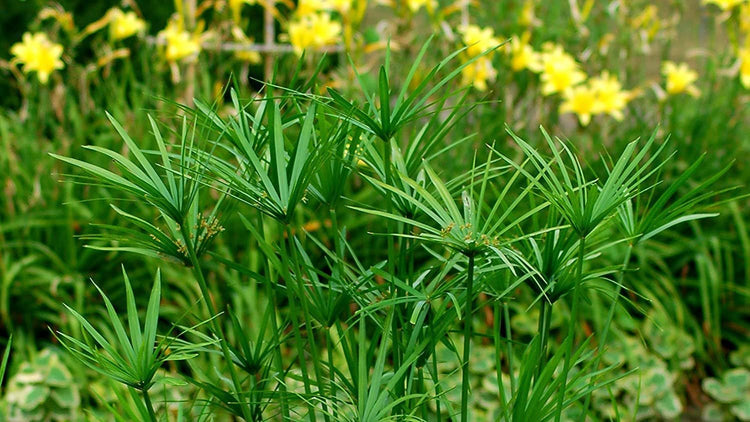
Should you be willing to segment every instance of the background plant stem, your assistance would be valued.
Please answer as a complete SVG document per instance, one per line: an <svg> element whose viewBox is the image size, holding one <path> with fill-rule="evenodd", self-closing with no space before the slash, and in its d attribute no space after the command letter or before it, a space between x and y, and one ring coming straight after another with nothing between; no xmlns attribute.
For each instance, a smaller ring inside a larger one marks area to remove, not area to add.
<svg viewBox="0 0 750 422"><path fill-rule="evenodd" d="M579 239L577 264L575 278L575 285L573 291L573 298L567 335L563 345L565 352L565 357L563 370L560 376L562 379L562 389L559 395L557 411L554 421L559 422L561 418L568 386L567 379L570 368L572 355L575 342L576 326L578 319L580 288L583 281L582 279L583 263L585 252L586 235L581 235Z"/></svg>
<svg viewBox="0 0 750 422"><path fill-rule="evenodd" d="M157 422L157 418L147 389L142 389L141 391L144 401L146 407L152 422Z"/></svg>
<svg viewBox="0 0 750 422"><path fill-rule="evenodd" d="M633 243L629 241L623 261L622 268L617 275L616 282L615 294L599 339L593 366L594 370L598 370L604 348L607 343L609 331L616 310L623 286L624 276L631 257L633 247ZM589 393L584 404L584 415L588 413L592 396L592 393ZM590 387L594 386L596 381L596 377L592 377L590 381Z"/></svg>
<svg viewBox="0 0 750 422"><path fill-rule="evenodd" d="M471 340L473 329L472 325L473 307L474 257L473 253L468 257L467 276L466 299L464 329L464 339L462 369L462 383L461 406L461 422L468 422L468 408L470 383L469 362L470 358Z"/></svg>
<svg viewBox="0 0 750 422"><path fill-rule="evenodd" d="M235 369L228 346L227 340L222 327L218 320L218 315L212 301L208 287L201 268L200 263L193 246L186 225L181 223L181 231L188 253L192 266L194 276L198 282L204 302L206 305L211 321L212 328L220 340L220 346L232 380L234 392L236 396L245 419L251 421L250 412L247 405L241 398L242 390L241 383Z"/></svg>

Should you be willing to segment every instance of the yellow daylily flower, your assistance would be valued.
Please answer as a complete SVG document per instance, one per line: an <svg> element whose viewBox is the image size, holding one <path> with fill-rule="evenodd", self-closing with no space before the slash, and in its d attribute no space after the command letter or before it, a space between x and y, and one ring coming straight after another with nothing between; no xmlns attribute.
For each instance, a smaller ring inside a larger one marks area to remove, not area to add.
<svg viewBox="0 0 750 422"><path fill-rule="evenodd" d="M541 55L542 69L541 79L542 85L542 93L545 95L562 92L586 80L586 74L580 70L579 65L572 56L565 52L560 45L546 44L543 48Z"/></svg>
<svg viewBox="0 0 750 422"><path fill-rule="evenodd" d="M428 12L432 13L437 6L437 0L406 0L407 6L412 13L417 12L420 8L424 7Z"/></svg>
<svg viewBox="0 0 750 422"><path fill-rule="evenodd" d="M560 113L576 113L582 126L586 126L590 123L592 116L597 113L598 106L598 100L596 90L585 84L570 88L564 91L563 96L563 100L559 109Z"/></svg>
<svg viewBox="0 0 750 422"><path fill-rule="evenodd" d="M172 63L186 58L192 58L198 55L201 50L200 38L198 34L193 34L183 29L181 24L176 20L170 21L165 29L159 32L158 37L162 38L166 41L165 58Z"/></svg>
<svg viewBox="0 0 750 422"><path fill-rule="evenodd" d="M739 67L740 80L744 88L750 89L750 48L745 47L739 51L740 69Z"/></svg>
<svg viewBox="0 0 750 422"><path fill-rule="evenodd" d="M330 9L331 5L328 0L299 0L295 12L298 17L302 17L324 11Z"/></svg>
<svg viewBox="0 0 750 422"><path fill-rule="evenodd" d="M137 16L134 11L124 12L120 9L115 8L110 11L111 16L110 25L110 37L114 40L119 40L127 38L141 32L145 29L146 25L145 21Z"/></svg>
<svg viewBox="0 0 750 422"><path fill-rule="evenodd" d="M468 56L473 57L495 47L502 42L494 35L494 30L491 28L481 28L475 25L466 25L459 28L459 31L462 35L462 41L467 47L465 51Z"/></svg>
<svg viewBox="0 0 750 422"><path fill-rule="evenodd" d="M471 85L476 89L480 91L487 91L487 81L492 82L496 79L497 73L492 64L491 60L487 57L481 57L462 69L462 80L465 85Z"/></svg>
<svg viewBox="0 0 750 422"><path fill-rule="evenodd" d="M730 10L735 7L745 2L745 0L703 0L703 4L707 5L709 4L713 4L717 6L724 11Z"/></svg>
<svg viewBox="0 0 750 422"><path fill-rule="evenodd" d="M32 34L27 32L22 36L22 41L13 45L10 51L15 56L14 60L22 64L24 73L36 72L39 81L44 85L48 82L50 74L55 70L61 69L65 66L61 59L63 51L62 45L51 42L45 33L38 33Z"/></svg>
<svg viewBox="0 0 750 422"><path fill-rule="evenodd" d="M750 3L743 3L739 9L739 26L741 31L747 34L750 30Z"/></svg>
<svg viewBox="0 0 750 422"><path fill-rule="evenodd" d="M617 120L623 120L623 111L632 97L632 93L622 89L622 85L614 75L610 75L608 71L604 71L597 77L590 79L589 83L591 88L596 96L595 113L605 113L610 115Z"/></svg>
<svg viewBox="0 0 750 422"><path fill-rule="evenodd" d="M662 72L666 80L666 90L668 94L673 95L684 93L694 96L700 95L700 92L694 83L698 78L698 73L690 69L686 63L675 64L675 62L667 61L662 64Z"/></svg>
<svg viewBox="0 0 750 422"><path fill-rule="evenodd" d="M513 36L506 50L511 57L511 69L517 72L526 69L536 72L538 72L542 70L541 56L528 44L526 40L519 39L517 36Z"/></svg>
<svg viewBox="0 0 750 422"><path fill-rule="evenodd" d="M313 14L302 16L296 20L291 22L289 26L289 36L290 42L293 46L296 53L301 54L306 48L319 48L335 44L339 41L342 31L342 27L340 23L332 20L330 14L326 13L313 13Z"/></svg>
<svg viewBox="0 0 750 422"><path fill-rule="evenodd" d="M348 14L351 9L353 0L330 0L330 5L332 9L338 12L342 15Z"/></svg>

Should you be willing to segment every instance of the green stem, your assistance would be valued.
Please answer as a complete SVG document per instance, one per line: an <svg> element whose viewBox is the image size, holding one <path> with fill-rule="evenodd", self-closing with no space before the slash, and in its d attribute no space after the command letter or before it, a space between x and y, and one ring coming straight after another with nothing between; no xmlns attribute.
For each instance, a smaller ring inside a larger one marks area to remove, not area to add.
<svg viewBox="0 0 750 422"><path fill-rule="evenodd" d="M68 259L69 267L72 272L77 270L77 252L78 250L75 246L75 234L73 228L74 220L73 211L73 207L66 207L66 216L67 220L65 225L67 230L66 237L68 245L67 246L69 250ZM66 201L73 202L74 195L72 191L72 183L66 183L64 185Z"/></svg>
<svg viewBox="0 0 750 422"><path fill-rule="evenodd" d="M332 205L329 211L331 218L333 235L334 247L336 253L340 261L337 263L337 267L343 274L344 256L344 251L343 244L339 227L336 206Z"/></svg>
<svg viewBox="0 0 750 422"><path fill-rule="evenodd" d="M435 390L436 397L440 397L442 394L441 388L439 382L439 376L437 362L437 353L436 355L437 347L437 338L431 320L430 324L431 342L431 362L432 360L431 377ZM436 406L437 422L442 422L441 406L439 398L435 400Z"/></svg>
<svg viewBox="0 0 750 422"><path fill-rule="evenodd" d="M284 378L283 356L282 352L283 344L279 339L278 346L274 348L274 362L279 378L279 389L281 400L281 406L282 420L290 420L290 411L287 403L285 377ZM272 284L275 278L272 264L269 257L266 257L266 274L267 278L266 287L268 298L271 304L271 323L274 336L278 336L279 329L276 312L278 308L275 288ZM264 226L262 213L258 213L258 221L259 229L263 236L266 243L273 244L267 237Z"/></svg>
<svg viewBox="0 0 750 422"><path fill-rule="evenodd" d="M494 307L493 317L495 356L496 375L497 379L499 394L499 398L506 421L511 421L510 416L502 380L502 367L501 328L501 313L500 302L496 300Z"/></svg>
<svg viewBox="0 0 750 422"><path fill-rule="evenodd" d="M331 403L331 407L333 414L334 420L338 420L337 406L335 406L336 391L335 378L334 363L333 358L334 346L330 332L333 327L327 327L326 332L326 341L328 349L328 365L329 369L328 374L329 392L329 396Z"/></svg>
<svg viewBox="0 0 750 422"><path fill-rule="evenodd" d="M425 394L426 392L424 377L424 371L423 367L418 367L417 372L418 382L417 393L421 394ZM421 413L422 417L422 420L428 420L428 412L426 400L422 400L420 406Z"/></svg>
<svg viewBox="0 0 750 422"><path fill-rule="evenodd" d="M314 370L319 394L321 394L322 380L323 378L321 366L321 361L313 327L311 314L309 309L309 305L305 295L305 289L302 268L299 262L294 242L294 238L291 230L287 230L287 240L289 243L289 252L292 258L294 272L297 276L294 280L296 288L303 312L303 316ZM326 401L322 402L324 421L329 422L330 418ZM327 396L323 393L323 397Z"/></svg>
<svg viewBox="0 0 750 422"><path fill-rule="evenodd" d="M547 346L549 335L551 315L551 304L548 302L546 297L543 297L540 302L540 310L538 330L540 337L540 360L537 371L537 377L541 372L543 366L546 362L547 350Z"/></svg>
<svg viewBox="0 0 750 422"><path fill-rule="evenodd" d="M399 327L402 320L400 317L401 307L396 304L394 306L395 322L392 326L392 341L393 363L394 368L399 368L403 359L402 354ZM391 167L392 154L390 140L384 140L384 176L386 185L390 185L392 180ZM396 259L395 242L397 241L389 238L387 248L388 254L387 269L392 278L396 276ZM395 393L396 397L403 397L404 393L404 386L403 379L395 384ZM386 211L391 212L393 207L392 200L392 196L389 190L386 190ZM391 297L399 297L399 289L391 279L390 288ZM400 404L394 407L394 414L402 414L402 405ZM388 233L391 233L392 224L390 218L386 222L386 229Z"/></svg>
<svg viewBox="0 0 750 422"><path fill-rule="evenodd" d="M511 386L511 391L515 391L515 378L513 370L514 365L513 360L512 336L510 315L508 303L504 301L503 306L503 317L505 328L506 338L507 356L509 372L509 378Z"/></svg>
<svg viewBox="0 0 750 422"><path fill-rule="evenodd" d="M344 248L339 227L336 209L336 204L331 204L329 211L331 217L333 234L334 248L338 259L335 268L338 274L334 274L334 279L339 276L343 281L344 273L344 256L345 258ZM332 406L334 419L337 420L338 416L337 408L334 404L336 395L335 374L333 362L333 355L334 347L331 334L330 335L331 326L326 331L326 337L328 348L328 361L329 369L328 373L329 393L332 400Z"/></svg>
<svg viewBox="0 0 750 422"><path fill-rule="evenodd" d="M216 317L218 315L211 299L210 293L198 258L186 227L188 226L184 222L181 226L181 231L193 269L193 274L197 280L209 314L212 328L219 338L222 353L227 365L233 385L234 391L244 418L250 421L250 413L246 403L241 398L242 389L240 380L234 368L234 366L228 346L227 340L221 325Z"/></svg>
<svg viewBox="0 0 750 422"><path fill-rule="evenodd" d="M286 246L287 240L283 238L280 243L281 256L282 260L282 268L286 269L283 273L283 277L286 283L287 291L287 298L289 305L289 313L295 320L292 321L292 326L298 357L300 369L302 376L305 392L307 396L311 396L310 380L307 370L304 346L299 326L295 321L299 314L297 307L295 296L299 296L299 292L296 291L296 284L292 279L289 270L293 268L290 262ZM315 414L314 407L310 401L307 401L310 419L315 422ZM286 225L284 232L288 239L291 234Z"/></svg>
<svg viewBox="0 0 750 422"><path fill-rule="evenodd" d="M570 368L573 351L575 334L576 334L576 325L578 320L580 288L582 281L583 264L585 249L585 235L581 235L579 240L578 257L575 278L575 283L573 291L573 299L567 335L563 346L565 351L565 359L562 374L561 372L562 382L562 389L559 396L557 411L555 421L559 422L561 419L568 383L567 379Z"/></svg>
<svg viewBox="0 0 750 422"><path fill-rule="evenodd" d="M145 405L149 414L150 420L153 422L157 422L157 418L154 409L149 395L147 389L142 389L144 390L141 390Z"/></svg>
<svg viewBox="0 0 750 422"><path fill-rule="evenodd" d="M630 260L633 248L633 244L629 242L625 255L621 271L618 274L616 281L617 284L614 298L608 313L597 348L595 360L593 365L594 371L598 370L604 347L607 343L607 339L609 331L619 299L622 290L624 275ZM584 404L584 416L588 413L592 396L592 393L589 393ZM592 391L597 377L592 377L590 381L589 386Z"/></svg>
<svg viewBox="0 0 750 422"><path fill-rule="evenodd" d="M473 331L472 322L474 267L474 254L468 256L468 270L467 279L465 315L464 328L464 343L462 369L462 383L461 406L461 422L468 422L469 385L470 381L469 365L472 331Z"/></svg>

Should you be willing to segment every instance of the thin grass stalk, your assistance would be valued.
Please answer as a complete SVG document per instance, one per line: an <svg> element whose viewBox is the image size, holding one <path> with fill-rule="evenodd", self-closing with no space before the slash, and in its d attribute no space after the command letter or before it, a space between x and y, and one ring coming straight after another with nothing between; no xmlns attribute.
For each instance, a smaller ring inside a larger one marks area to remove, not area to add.
<svg viewBox="0 0 750 422"><path fill-rule="evenodd" d="M329 371L328 372L329 397L331 410L334 420L338 420L337 406L335 405L336 399L335 394L336 396L335 376L333 356L334 344L330 331L333 327L326 327L326 343L328 348L327 353Z"/></svg>
<svg viewBox="0 0 750 422"><path fill-rule="evenodd" d="M439 398L442 394L442 392L439 383L439 376L437 362L437 352L436 354L437 339L431 322L430 326L431 344L432 367L431 370L431 376L433 383L435 391L436 399L436 406L437 422L442 422L441 406Z"/></svg>
<svg viewBox="0 0 750 422"><path fill-rule="evenodd" d="M471 344L471 339L473 332L472 321L474 270L474 264L475 258L473 253L468 256L466 299L464 330L464 346L463 351L462 374L461 414L461 422L468 422L469 385L470 381L469 364Z"/></svg>
<svg viewBox="0 0 750 422"><path fill-rule="evenodd" d="M338 258L336 264L338 271L338 276L343 278L344 270L344 249L338 222L338 218L335 203L330 207L329 212L331 219L331 228L333 232L334 249ZM326 340L328 347L328 359L329 371L328 375L329 393L332 403L332 409L334 420L338 420L338 413L336 409L335 402L336 389L333 357L334 343L330 331L332 327L326 327Z"/></svg>
<svg viewBox="0 0 750 422"><path fill-rule="evenodd" d="M75 244L76 236L74 232L75 223L75 219L73 215L73 207L66 207L66 216L67 222L65 226L68 252L68 263L71 269L76 269L77 267L78 249ZM73 192L72 191L73 183L65 183L64 185L66 201L70 203L75 201Z"/></svg>
<svg viewBox="0 0 750 422"><path fill-rule="evenodd" d="M405 237L398 239L399 253L398 269L400 278L406 285L410 285L409 279L408 254L408 243ZM400 305L396 304L397 308L394 317L395 322L394 325L400 329L399 333L404 334L405 339L409 339L409 335L403 333L403 327L413 327L408 321L405 315L405 304ZM408 235L408 225L399 222L399 231L401 234ZM406 380L407 386L404 391L404 395L411 395L411 382ZM401 288L396 288L396 296L399 297L406 294ZM414 369L416 368L417 363L415 360L409 373L413 374ZM403 385L400 381L398 385Z"/></svg>
<svg viewBox="0 0 750 422"><path fill-rule="evenodd" d="M323 378L321 367L321 361L313 327L312 320L307 301L302 299L305 291L304 281L302 277L301 267L299 263L297 251L294 247L294 240L291 227L287 226L287 238L289 249L292 259L294 272L297 276L294 281L301 304L303 313L304 323L306 328L308 341L319 394L322 386L321 381ZM330 422L330 416L327 410L327 404L324 399L322 403L323 409L323 417L326 422Z"/></svg>
<svg viewBox="0 0 750 422"><path fill-rule="evenodd" d="M510 312L507 300L502 300L502 320L505 333L504 342L505 340L506 349L505 353L507 357L508 368L509 370L508 374L509 378L511 392L515 392L515 378L513 372L514 365L513 360L512 334ZM509 285L511 273L509 271L505 273L505 281L503 285L503 289L507 288ZM500 333L501 325L498 320L497 329L498 336L502 337ZM509 417L507 420L510 421Z"/></svg>
<svg viewBox="0 0 750 422"><path fill-rule="evenodd" d="M400 314L401 308L398 304L394 304L394 311L397 323L392 324L392 342L393 364L394 368L399 368L403 359L402 355L401 344L399 333L399 324L402 319ZM392 180L391 167L392 154L390 140L384 140L384 166L385 184L390 185ZM388 271L391 277L395 277L396 271L396 257L395 244L398 240L390 239L387 246L388 252ZM392 210L392 197L390 190L386 190L386 210L389 214ZM404 385L402 381L395 384L395 391L396 397L403 397L404 393ZM392 280L389 286L391 295L397 298L400 294L400 290ZM386 219L386 229L388 233L392 233L392 220ZM402 414L402 405L399 404L394 407L394 414Z"/></svg>
<svg viewBox="0 0 750 422"><path fill-rule="evenodd" d="M296 303L295 294L299 294L299 292L293 292L292 289L295 289L295 285L289 272L289 268L293 268L288 255L286 239L282 239L280 243L281 257L282 261L283 275L287 289L287 298L289 305L289 314L295 319L299 314ZM308 397L311 396L312 391L310 387L311 384L307 370L305 356L305 351L303 342L299 327L294 319L292 322L292 329L294 338L295 346L297 350L299 364L304 386L305 392ZM309 412L310 418L313 422L316 421L314 407L309 400L305 400ZM282 236L286 236L287 240L291 234L287 225Z"/></svg>
<svg viewBox="0 0 750 422"><path fill-rule="evenodd" d="M215 317L218 315L211 299L210 293L198 258L188 232L186 224L181 224L181 230L192 266L194 276L197 280L208 311L211 322L212 328L219 337L222 353L228 367L232 381L234 392L237 397L243 416L246 420L252 420L247 404L241 398L242 389L240 380L234 368L226 337L221 325Z"/></svg>
<svg viewBox="0 0 750 422"><path fill-rule="evenodd" d="M406 386L405 393L408 397L414 390L419 388L418 383L419 383L418 376L418 368L413 364L409 365L409 369L404 376ZM409 409L413 411L418 408L415 404L416 397L407 399L405 403L405 408Z"/></svg>
<svg viewBox="0 0 750 422"><path fill-rule="evenodd" d="M147 389L145 388L141 390L142 396L144 400L145 406L149 414L150 420L153 422L157 422L158 420L155 413L150 396Z"/></svg>
<svg viewBox="0 0 750 422"><path fill-rule="evenodd" d="M602 334L597 347L596 355L593 366L594 370L598 370L604 347L607 343L607 339L609 331L619 299L622 290L624 275L630 260L633 248L633 243L629 241L621 269L617 276L615 296L610 308L604 325L602 329ZM584 404L584 416L588 413L592 396L592 393L589 393ZM595 377L592 377L589 384L592 391L595 384Z"/></svg>
<svg viewBox="0 0 750 422"><path fill-rule="evenodd" d="M581 234L579 241L578 256L575 278L575 285L573 291L573 298L567 336L563 345L565 349L565 357L563 371L560 376L562 377L562 389L559 395L557 410L555 421L560 422L565 400L565 396L568 386L567 379L571 363L571 356L573 352L576 325L578 318L580 294L580 287L582 283L583 261L584 259L586 236Z"/></svg>
<svg viewBox="0 0 750 422"><path fill-rule="evenodd" d="M506 421L511 421L508 406L508 401L506 397L502 381L502 358L501 335L501 308L499 302L495 302L493 312L493 328L494 326L493 335L494 339L493 340L495 348L495 367L499 393L498 391L499 398Z"/></svg>
<svg viewBox="0 0 750 422"><path fill-rule="evenodd" d="M283 345L281 341L278 341L278 346L274 348L274 361L279 377L279 390L281 394L281 411L283 420L289 420L290 414L286 394L286 386L284 378L283 355ZM266 289L266 293L271 304L272 314L270 319L273 332L276 337L279 332L279 328L276 314L276 310L278 309L275 289L272 284L274 279L274 272L270 257L266 257L266 274L267 278ZM258 220L259 231L263 234L265 243L271 243L267 237L263 222L263 215L259 212L257 216Z"/></svg>
<svg viewBox="0 0 750 422"><path fill-rule="evenodd" d="M311 321L309 309L304 301L302 305L306 328L308 335L308 342L310 346L310 351L313 363L313 367L315 374L318 393L320 394L323 386L322 379L323 381L323 372L321 366L321 361L317 343L315 337L315 335ZM322 400L323 418L326 422L330 422L330 416L328 410L327 400ZM322 394L322 397L326 397L328 394Z"/></svg>
<svg viewBox="0 0 750 422"><path fill-rule="evenodd" d="M426 392L423 369L423 367L419 366L417 375L418 381L418 393L425 394ZM420 406L421 414L423 420L428 420L427 400L422 400Z"/></svg>
<svg viewBox="0 0 750 422"><path fill-rule="evenodd" d="M344 259L344 250L342 242L340 236L340 232L337 213L335 205L334 205L329 209L329 213L331 218L331 228L333 232L333 236L334 248L337 255L339 259L336 265L341 273L339 274L343 275Z"/></svg>
<svg viewBox="0 0 750 422"><path fill-rule="evenodd" d="M407 285L411 285L411 275L415 274L414 267L414 263L415 259L413 250L411 248L411 243L408 237L401 238L401 240L406 257L403 264L405 269L405 276L402 278ZM425 360L418 368L420 380L419 380L417 393L426 394L427 392L426 386L424 382L424 366L427 364ZM428 401L422 397L419 398L421 405L424 420L427 420L425 415L429 412L428 407ZM403 229L403 234L408 235L408 230L406 224ZM420 336L425 335L420 332ZM412 365L417 365L417 361ZM423 351L425 354L427 351Z"/></svg>
<svg viewBox="0 0 750 422"><path fill-rule="evenodd" d="M540 336L540 361L537 370L536 376L538 377L543 367L542 363L546 361L547 351L547 346L549 335L551 316L551 309L552 305L543 297L540 302L540 310L538 326L538 332Z"/></svg>
<svg viewBox="0 0 750 422"><path fill-rule="evenodd" d="M507 356L509 371L509 378L511 386L511 391L515 391L515 378L513 372L513 358L512 339L512 335L510 313L508 304L505 301L503 304L503 317L505 325Z"/></svg>

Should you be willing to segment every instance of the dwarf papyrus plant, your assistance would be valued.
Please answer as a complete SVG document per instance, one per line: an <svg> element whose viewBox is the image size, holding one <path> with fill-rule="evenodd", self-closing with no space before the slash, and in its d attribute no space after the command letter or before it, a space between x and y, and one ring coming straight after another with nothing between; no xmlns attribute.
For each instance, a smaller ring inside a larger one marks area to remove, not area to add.
<svg viewBox="0 0 750 422"><path fill-rule="evenodd" d="M585 341L578 321L587 315L585 293L613 295L613 308L625 285L624 266L606 260L622 245L645 241L679 223L713 215L691 210L706 199L705 184L687 189L694 167L660 196L660 170L668 160L655 137L631 143L614 159L605 159L597 172L566 143L543 132L539 144L509 133L518 147L514 158L497 143L465 153L473 135L454 132L473 110L463 87L451 92L449 84L471 60L453 68L453 53L417 80L419 65L428 51L425 45L398 88L388 52L373 89L355 69L363 99L332 90L323 96L314 80L283 87L268 83L258 95L245 99L230 89L231 112L197 99L195 107L182 107L181 127L162 138L164 123L151 122L155 150L145 150L146 139L136 142L113 120L129 152L90 148L112 161L108 167L59 156L88 175L81 181L103 184L114 193L141 201L137 207L117 206L127 225L102 227L102 234L89 239L95 248L138 253L185 265L196 280L204 307L198 326L182 329L192 343L173 341L189 360L180 367L204 407L193 406L191 415L250 420L374 421L387 420L471 420L478 412L483 365L474 354L490 347L498 388L493 401L500 404L494 418L517 421L586 417L590 393L614 383L613 366L599 367L608 329ZM107 336L79 318L90 340L59 335L72 352L96 369L130 386L150 419L148 390L163 359L155 340L144 340L143 331L119 327L112 307L105 298L113 334ZM530 337L513 337L510 315L539 310L538 330ZM552 331L553 316L569 316L562 337ZM141 350L151 347L153 355L138 367ZM146 321L156 318L149 306Z"/></svg>
<svg viewBox="0 0 750 422"><path fill-rule="evenodd" d="M449 68L464 49L454 52L443 59L419 80L414 79L431 43L429 39L419 51L402 84L401 89L395 89L392 82L390 49L386 49L385 62L379 69L376 89L370 89L354 66L354 71L365 100L363 105L344 96L332 87L328 89L329 98L318 100L340 118L349 122L371 137L372 142L363 142L363 161L377 178L368 178L374 188L383 195L386 201L385 213L407 217L407 222L389 219L386 228L389 233L407 234L414 226L408 221L420 212L415 204L398 195L394 195L389 187L395 187L408 194L416 194L413 186L396 176L397 172L409 178L420 178L423 160L434 158L454 146L459 145L468 138L454 139L446 145L444 141L454 127L471 109L464 104L468 87L455 91L446 88L464 69L489 51L468 60L454 68ZM406 284L412 281L409 269L414 258L414 246L408 242L408 236L402 236L400 241L388 241L388 271L391 275L390 294L396 298L405 294L394 281L393 277L400 276ZM409 312L397 298L393 305L396 309L393 327L393 358L396 366L400 366L404 355L401 347L410 328L406 323ZM409 126L420 121L427 121L417 132L410 131ZM400 382L396 387L395 396L403 395L406 389ZM469 271L469 283L473 282L473 256ZM463 403L468 401L468 392L464 391ZM397 405L396 412L402 410Z"/></svg>
<svg viewBox="0 0 750 422"><path fill-rule="evenodd" d="M456 308L464 322L464 338L462 364L462 387L461 410L462 420L466 420L468 414L470 375L469 360L471 352L472 325L475 294L475 260L491 253L508 262L505 256L511 243L524 237L520 229L524 221L547 206L543 204L518 213L516 208L530 192L531 185L519 187L516 182L523 179L521 171L516 171L508 178L503 190L493 197L494 203L490 204L486 197L489 185L497 176L513 167L498 167L491 150L483 166L475 166L468 175L446 184L426 161L421 165L427 176L424 182L411 179L405 174L397 172L395 177L400 181L394 186L366 176L371 183L386 191L413 210L408 216L380 210L353 208L387 218L420 230L419 234L405 233L398 236L436 244L458 253L466 259L465 290L458 302L463 305ZM461 193L451 192L449 186L458 187ZM518 193L510 199L514 187ZM396 186L407 186L407 191Z"/></svg>
<svg viewBox="0 0 750 422"><path fill-rule="evenodd" d="M197 157L196 134L196 121L191 127L183 117L176 153L170 153L156 121L150 119L153 134L158 150L152 154L160 158L160 165L154 165L145 151L135 142L112 116L108 115L110 121L129 149L130 158L109 149L91 146L87 148L110 158L119 170L119 174L106 168L73 158L51 155L85 171L88 176L73 176L74 180L90 183L101 183L115 191L142 199L158 210L160 217L158 225L145 216L137 216L124 211L112 204L113 208L134 227L105 226L103 232L92 239L114 243L115 246L98 243L91 246L100 249L117 250L165 258L182 263L191 268L200 288L208 314L205 319L210 321L214 334L220 339L219 343L230 373L235 397L239 397L242 388L241 382L231 361L231 355L222 325L214 318L219 315L210 297L209 290L199 259L216 235L223 230L220 220L225 202L220 200L213 203L212 211L204 215L199 204L205 185L202 175L203 165ZM240 405L244 415L249 419L250 408Z"/></svg>
<svg viewBox="0 0 750 422"><path fill-rule="evenodd" d="M118 313L105 293L97 286L105 306L108 320L108 331L114 333L114 338L105 335L103 331L96 328L95 323L74 309L65 306L83 329L83 340L61 332L55 334L65 348L83 364L101 374L127 386L136 403L137 410L143 420L157 421L149 391L156 382L167 382L156 378L157 371L166 361L176 361L189 359L195 355L192 347L202 347L194 343L189 345L168 336L157 336L161 295L161 274L157 272L148 302L143 324L140 322L134 294L127 274L123 267L123 276L125 285L127 326L123 324ZM142 397L142 401L136 397L138 393Z"/></svg>
<svg viewBox="0 0 750 422"><path fill-rule="evenodd" d="M562 373L563 387L556 416L557 421L561 418L566 392L566 380L572 361L572 353L577 325L587 238L609 218L614 214L620 205L639 194L644 180L657 171L665 161L658 156L665 144L649 155L651 147L655 140L655 133L638 151L636 142L630 143L603 179L592 179L587 177L579 160L571 151L565 143L560 141L556 144L543 128L542 133L553 154L553 158L549 160L545 158L534 148L511 132L510 134L522 149L542 178L534 182L545 198L571 228L577 237L577 265L573 276L571 313L564 347L567 351Z"/></svg>

